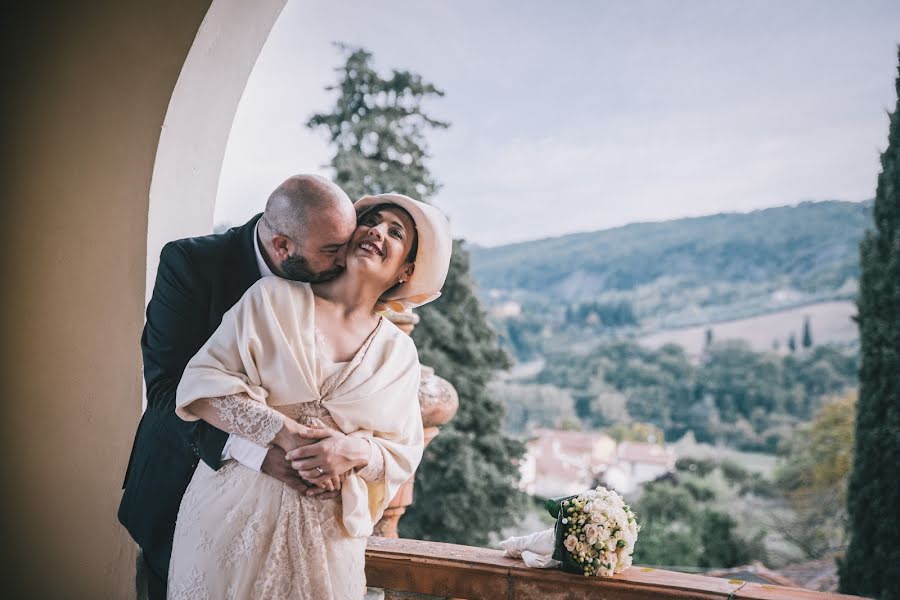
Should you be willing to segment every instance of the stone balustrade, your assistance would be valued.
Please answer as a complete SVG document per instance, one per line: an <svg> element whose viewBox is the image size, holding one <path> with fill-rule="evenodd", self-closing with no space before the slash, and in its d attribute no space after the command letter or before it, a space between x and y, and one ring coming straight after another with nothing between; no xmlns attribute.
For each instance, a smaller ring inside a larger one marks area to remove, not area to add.
<svg viewBox="0 0 900 600"><path fill-rule="evenodd" d="M385 600L439 600L452 599L485 600L664 600L848 600L860 597L810 591L799 588L768 585L635 566L612 578L588 578L559 571L526 568L521 561L504 557L501 551L449 544L403 539L370 538L366 554L366 570L368 585L385 589Z"/></svg>
<svg viewBox="0 0 900 600"><path fill-rule="evenodd" d="M369 540L366 555L366 572L369 587L384 589L384 600L579 600L583 599L624 600L846 600L859 597L810 591L800 588L761 584L636 566L612 578L588 578L559 571L526 568L522 561L504 557L502 551L418 540L396 539L398 522L414 498L412 477L396 495ZM422 365L422 379L419 391L426 445L439 433L439 427L452 419L458 408L458 397L452 385L435 374L432 368ZM419 320L418 315L411 313L390 313L388 317L409 335Z"/></svg>

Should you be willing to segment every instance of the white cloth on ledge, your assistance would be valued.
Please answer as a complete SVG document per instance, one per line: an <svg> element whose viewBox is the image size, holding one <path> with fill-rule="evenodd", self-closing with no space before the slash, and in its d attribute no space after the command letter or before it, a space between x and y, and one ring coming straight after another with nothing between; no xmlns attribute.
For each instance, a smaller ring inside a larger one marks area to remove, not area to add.
<svg viewBox="0 0 900 600"><path fill-rule="evenodd" d="M557 568L560 562L552 558L555 542L554 528L537 532L524 536L514 536L498 543L505 550L505 556L522 559L527 567L536 568Z"/></svg>

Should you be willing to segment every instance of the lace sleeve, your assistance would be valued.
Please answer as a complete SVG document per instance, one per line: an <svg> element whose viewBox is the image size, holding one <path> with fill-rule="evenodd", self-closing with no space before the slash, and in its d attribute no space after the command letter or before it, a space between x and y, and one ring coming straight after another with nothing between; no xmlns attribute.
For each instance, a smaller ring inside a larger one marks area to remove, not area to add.
<svg viewBox="0 0 900 600"><path fill-rule="evenodd" d="M217 410L221 418L227 425L230 432L260 446L267 446L282 427L284 422L280 413L271 409L265 405L252 399L246 394L237 394L216 398L208 398L208 404Z"/></svg>
<svg viewBox="0 0 900 600"><path fill-rule="evenodd" d="M379 446L370 440L367 440L371 449L371 455L368 464L357 472L362 479L370 483L378 482L384 478L385 472L384 458Z"/></svg>

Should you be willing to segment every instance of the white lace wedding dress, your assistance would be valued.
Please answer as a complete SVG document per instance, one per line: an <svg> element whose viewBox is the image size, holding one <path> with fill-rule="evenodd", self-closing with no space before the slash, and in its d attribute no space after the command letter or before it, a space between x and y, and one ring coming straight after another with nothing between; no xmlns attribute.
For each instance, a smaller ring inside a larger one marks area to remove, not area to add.
<svg viewBox="0 0 900 600"><path fill-rule="evenodd" d="M228 460L217 472L201 461L187 489L179 511L169 572L168 595L172 600L267 599L318 600L341 599L361 600L365 594L364 556L366 537L350 537L342 527L340 499L324 500L306 497L276 479ZM338 429L324 403L316 401L270 407L237 395L215 401L221 417L239 434L260 445L267 445L281 426L281 419L271 411L275 410L303 424ZM347 363L326 363L320 351L318 355L323 397L340 382L341 376L351 365ZM368 466L356 473L366 481L376 481L384 476L382 452L375 451Z"/></svg>
<svg viewBox="0 0 900 600"><path fill-rule="evenodd" d="M418 395L421 368L412 338L383 318L349 363L330 363L315 328L315 300L310 285L269 276L258 281L224 317L216 332L189 362L176 391L176 413L187 422L200 418L190 410L193 402L210 399L229 431L264 446L271 442L286 416L304 424L340 429L346 435L366 440L372 446L370 464L345 474L339 501L309 498L273 478L230 460L216 472L201 462L184 495L177 519L168 581L170 598L178 600L268 599L361 600L365 591L364 555L367 537L400 487L414 474L425 444Z"/></svg>

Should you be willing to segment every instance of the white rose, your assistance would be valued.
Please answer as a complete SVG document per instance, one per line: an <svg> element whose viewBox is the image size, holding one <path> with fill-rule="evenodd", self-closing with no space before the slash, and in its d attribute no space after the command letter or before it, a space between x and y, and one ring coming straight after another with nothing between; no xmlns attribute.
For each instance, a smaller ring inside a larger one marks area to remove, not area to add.
<svg viewBox="0 0 900 600"><path fill-rule="evenodd" d="M590 523L584 528L584 532L586 539L587 543L593 546L598 540L600 534L600 530L596 524Z"/></svg>
<svg viewBox="0 0 900 600"><path fill-rule="evenodd" d="M578 542L577 538L573 535L569 535L564 541L564 546L570 553L574 551L576 547L577 542Z"/></svg>

